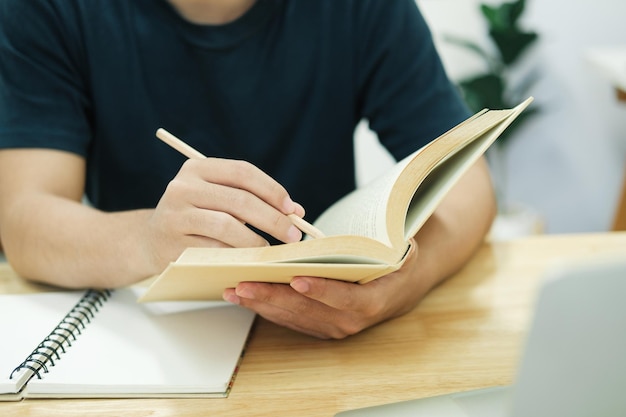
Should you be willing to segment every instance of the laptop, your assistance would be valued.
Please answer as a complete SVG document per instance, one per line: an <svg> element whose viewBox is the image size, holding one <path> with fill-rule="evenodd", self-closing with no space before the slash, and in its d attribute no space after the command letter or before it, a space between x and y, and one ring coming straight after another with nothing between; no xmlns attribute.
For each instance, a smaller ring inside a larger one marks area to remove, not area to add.
<svg viewBox="0 0 626 417"><path fill-rule="evenodd" d="M514 385L510 386L491 387L340 412L335 417L562 417L626 417L626 253L616 257L602 257L580 263L556 266L549 269L539 291L533 318Z"/></svg>

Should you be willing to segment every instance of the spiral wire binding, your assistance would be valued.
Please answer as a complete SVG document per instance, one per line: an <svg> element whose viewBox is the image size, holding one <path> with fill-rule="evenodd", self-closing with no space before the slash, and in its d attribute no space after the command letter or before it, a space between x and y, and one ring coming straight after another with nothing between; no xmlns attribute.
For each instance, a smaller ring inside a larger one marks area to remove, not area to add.
<svg viewBox="0 0 626 417"><path fill-rule="evenodd" d="M29 355L26 359L11 372L9 379L12 379L16 373L23 369L30 369L38 379L42 379L41 372L48 373L48 366L55 366L55 360L59 360L61 354L66 352L66 348L72 346L73 343L95 316L106 300L110 298L112 290L97 290L89 289L57 325Z"/></svg>

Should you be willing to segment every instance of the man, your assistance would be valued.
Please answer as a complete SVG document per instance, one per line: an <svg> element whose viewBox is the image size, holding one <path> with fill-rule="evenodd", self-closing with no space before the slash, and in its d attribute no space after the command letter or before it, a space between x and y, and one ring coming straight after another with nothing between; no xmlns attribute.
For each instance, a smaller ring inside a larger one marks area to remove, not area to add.
<svg viewBox="0 0 626 417"><path fill-rule="evenodd" d="M292 213L314 219L328 205L355 187L352 134L357 123L365 117L388 150L399 160L469 116L444 72L426 25L413 0L30 0L4 0L0 6L0 228L7 258L18 273L29 279L67 287L115 287L128 285L158 273L188 246L261 246L271 241L294 242L302 237L286 216ZM431 288L464 265L485 235L496 211L487 164L482 160L465 175L417 235L415 248L401 270L363 286L316 277L295 277L289 286L247 282L225 291L224 299L251 309L274 323L321 338L342 338L411 310ZM153 137L157 127L165 127L211 159L188 161ZM81 203L85 195L93 205Z"/></svg>

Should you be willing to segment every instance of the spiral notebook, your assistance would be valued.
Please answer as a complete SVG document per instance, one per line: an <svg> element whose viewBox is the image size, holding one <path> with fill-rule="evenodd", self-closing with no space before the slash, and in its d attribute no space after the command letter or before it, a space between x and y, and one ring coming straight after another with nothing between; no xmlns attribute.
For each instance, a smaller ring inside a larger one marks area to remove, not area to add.
<svg viewBox="0 0 626 417"><path fill-rule="evenodd" d="M18 400L26 398L109 398L150 397L227 397L255 315L248 310L222 302L173 302L137 304L140 289L128 288L111 291L70 291L12 295L0 295L0 400Z"/></svg>

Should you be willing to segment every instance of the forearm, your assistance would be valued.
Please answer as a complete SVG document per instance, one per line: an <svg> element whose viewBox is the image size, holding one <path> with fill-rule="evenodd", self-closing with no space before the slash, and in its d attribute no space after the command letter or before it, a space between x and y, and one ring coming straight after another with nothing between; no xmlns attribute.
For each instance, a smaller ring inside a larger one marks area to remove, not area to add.
<svg viewBox="0 0 626 417"><path fill-rule="evenodd" d="M299 241L302 235L289 219L288 214L304 215L302 207L292 201L284 187L253 165L241 161L218 159L188 160L167 187L154 209L106 213L80 203L84 190L84 160L72 154L44 150L0 151L0 222L2 226L2 239L8 259L19 274L30 279L68 287L115 287L129 284L158 273L189 247L246 247L267 245L267 241L251 227L263 231L284 242ZM11 180L2 174L16 171L20 173Z"/></svg>
<svg viewBox="0 0 626 417"><path fill-rule="evenodd" d="M1 227L6 256L16 271L25 278L70 288L93 287L111 288L133 283L158 272L154 267L141 243L142 226L146 224L150 212L146 210L106 213L67 199L44 194L26 197L12 205L11 211L5 217L8 221Z"/></svg>
<svg viewBox="0 0 626 417"><path fill-rule="evenodd" d="M425 293L448 277L456 272L468 261L483 241L489 230L496 213L496 203L486 162L482 158L457 184L446 197L431 217L415 237L418 247L418 255L414 273L420 283L420 291Z"/></svg>

